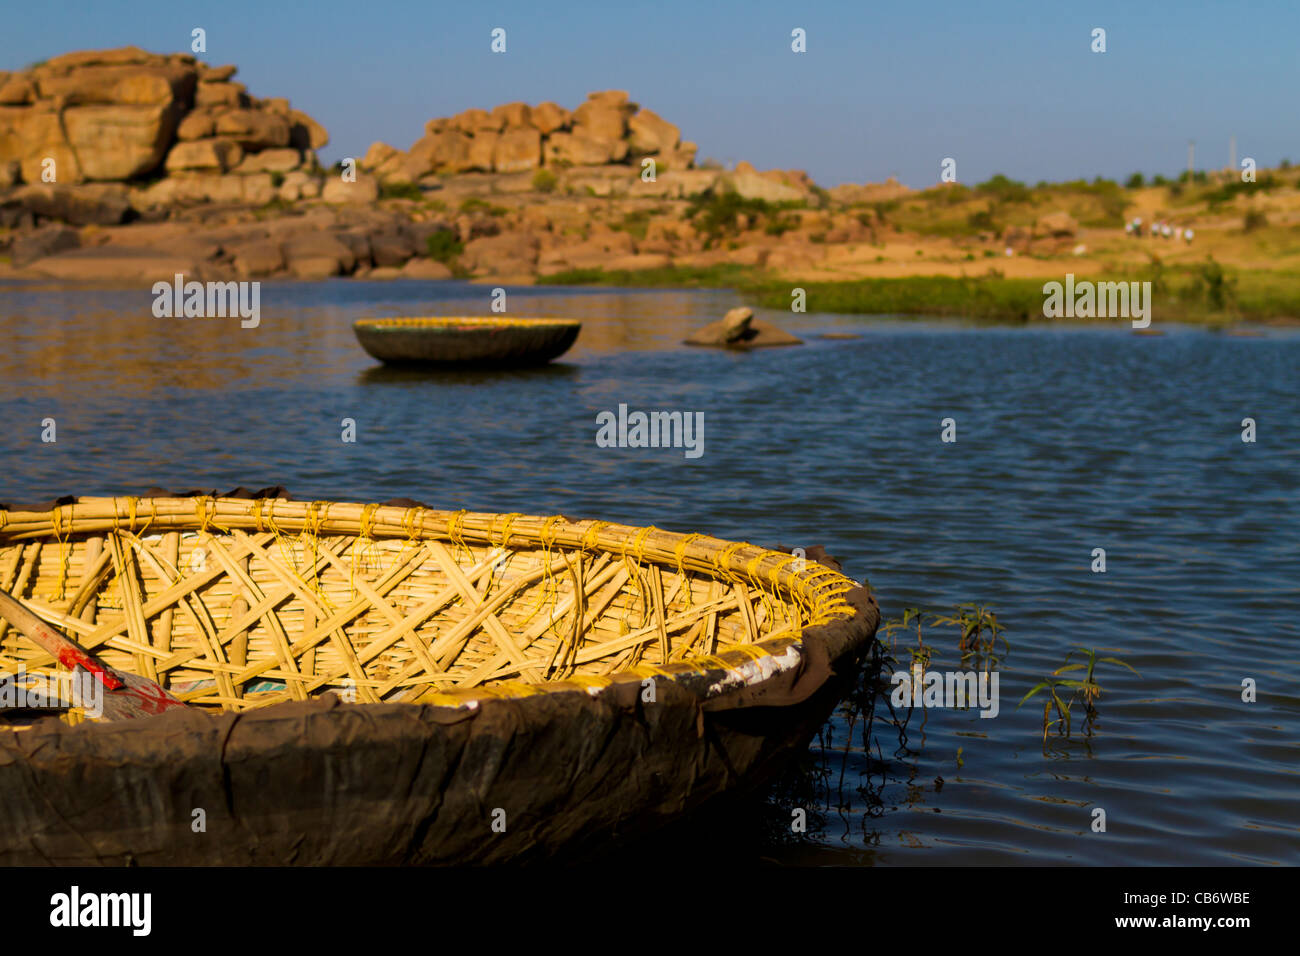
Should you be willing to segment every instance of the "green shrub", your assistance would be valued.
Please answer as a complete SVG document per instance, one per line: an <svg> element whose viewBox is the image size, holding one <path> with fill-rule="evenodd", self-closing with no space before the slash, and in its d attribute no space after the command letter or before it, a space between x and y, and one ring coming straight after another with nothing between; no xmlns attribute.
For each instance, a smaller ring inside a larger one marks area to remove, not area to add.
<svg viewBox="0 0 1300 956"><path fill-rule="evenodd" d="M449 265L453 264L464 251L464 247L453 231L443 229L429 235L426 241L426 250L428 258Z"/></svg>
<svg viewBox="0 0 1300 956"><path fill-rule="evenodd" d="M1127 180L1125 184L1125 188L1130 189L1138 189L1144 187L1145 183L1144 175L1140 172L1134 172Z"/></svg>
<svg viewBox="0 0 1300 956"><path fill-rule="evenodd" d="M459 207L460 212L467 214L473 214L477 212L483 212L494 217L498 217L506 215L508 211L505 207L496 206L479 197L471 197L464 200Z"/></svg>
<svg viewBox="0 0 1300 956"><path fill-rule="evenodd" d="M534 190L545 193L549 193L554 191L558 183L558 178L552 170L540 168L534 174L532 178L532 186Z"/></svg>
<svg viewBox="0 0 1300 956"><path fill-rule="evenodd" d="M1246 212L1243 221L1243 231L1248 233L1267 226L1269 222L1266 215L1262 210L1251 209Z"/></svg>
<svg viewBox="0 0 1300 956"><path fill-rule="evenodd" d="M379 199L402 199L419 200L423 199L424 194L420 187L413 183L399 183L385 182L380 185Z"/></svg>

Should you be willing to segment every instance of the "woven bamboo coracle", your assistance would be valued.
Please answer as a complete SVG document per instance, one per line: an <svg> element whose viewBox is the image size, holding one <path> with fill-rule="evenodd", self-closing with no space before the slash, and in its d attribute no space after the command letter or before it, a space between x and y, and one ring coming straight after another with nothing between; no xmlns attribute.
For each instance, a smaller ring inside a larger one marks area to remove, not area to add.
<svg viewBox="0 0 1300 956"><path fill-rule="evenodd" d="M753 545L602 522L366 504L210 497L86 498L46 511L0 511L0 587L111 666L156 680L183 701L215 711L237 711L334 692L357 702L415 702L462 706L476 697L523 696L577 683L591 689L622 679L677 675L755 663L796 643L804 627L854 616L843 596L857 584L827 567ZM0 622L0 673L56 674L52 658Z"/></svg>

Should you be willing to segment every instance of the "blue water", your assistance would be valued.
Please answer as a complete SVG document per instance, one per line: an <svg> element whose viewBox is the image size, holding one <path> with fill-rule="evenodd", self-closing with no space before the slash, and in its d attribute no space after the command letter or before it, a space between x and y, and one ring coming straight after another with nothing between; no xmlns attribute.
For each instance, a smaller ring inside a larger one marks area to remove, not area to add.
<svg viewBox="0 0 1300 956"><path fill-rule="evenodd" d="M773 545L822 544L875 589L887 618L913 605L946 610L965 600L994 606L1012 649L1000 659L1000 712L994 720L951 708L913 714L905 750L877 712L871 763L841 717L828 725L830 783L810 798L811 832L793 840L751 834L759 856L789 862L945 864L1019 863L1236 864L1300 863L1300 495L1300 333L1272 328L1250 338L1174 326L1144 337L1118 325L1018 328L830 315L765 315L807 340L803 347L742 354L683 348L681 337L738 303L730 293L508 289L511 315L572 315L585 320L579 343L555 367L527 372L417 373L385 371L358 348L349 326L360 315L489 313L490 288L458 283L334 283L263 285L261 327L245 330L229 319L154 319L148 292L1 285L0 501L31 502L56 496L284 484L298 497L371 501L410 496L435 506L569 515L698 531ZM1043 744L1041 704L1015 704L1076 645L1107 649L1140 673L1103 663L1097 728ZM597 448L596 414L618 408L704 412L704 450ZM926 631L939 671L962 667L953 633ZM342 419L355 419L357 443L340 441ZM957 442L941 442L941 419L955 419ZM57 421L57 442L40 442L44 418ZM1092 573L1093 548L1105 548L1107 572ZM1257 442L1241 441L1245 417L1256 420ZM1255 703L1242 702L1244 678L1259 686ZM1095 809L1105 810L1106 832L1092 831Z"/></svg>

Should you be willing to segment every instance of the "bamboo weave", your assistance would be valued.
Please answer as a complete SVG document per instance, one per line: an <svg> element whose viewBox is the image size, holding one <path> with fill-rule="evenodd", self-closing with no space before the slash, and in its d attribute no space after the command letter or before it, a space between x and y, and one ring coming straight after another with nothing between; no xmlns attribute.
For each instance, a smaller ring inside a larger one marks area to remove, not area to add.
<svg viewBox="0 0 1300 956"><path fill-rule="evenodd" d="M44 512L0 511L0 586L112 666L148 676L197 707L235 711L336 691L359 702L417 701L458 689L638 673L779 637L798 637L803 627L854 614L842 597L855 583L826 567L745 543L593 521L344 503L202 498L87 498ZM0 673L54 674L53 659L0 622Z"/></svg>

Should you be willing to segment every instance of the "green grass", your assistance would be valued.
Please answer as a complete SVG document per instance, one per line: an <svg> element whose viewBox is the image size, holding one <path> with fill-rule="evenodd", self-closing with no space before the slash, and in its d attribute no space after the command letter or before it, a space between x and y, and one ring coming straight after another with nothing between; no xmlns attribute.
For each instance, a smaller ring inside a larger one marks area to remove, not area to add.
<svg viewBox="0 0 1300 956"><path fill-rule="evenodd" d="M655 269L606 271L598 268L572 270L536 278L539 285L576 285L651 288L746 288L753 284L754 269L744 266L724 264L706 267L683 267L673 266Z"/></svg>
<svg viewBox="0 0 1300 956"><path fill-rule="evenodd" d="M757 305L780 310L789 309L793 287L806 290L808 311L870 315L887 314L970 318L983 321L1017 323L1044 321L1042 288L1047 279L1006 278L996 274L964 278L927 276L823 282L780 281L753 267L728 264L705 267L670 267L638 271L572 270L538 278L538 284L650 288L722 288L735 290ZM1229 325L1241 321L1300 320L1300 275L1277 272L1242 272L1224 269L1209 261L1193 267L1147 269L1088 278L1098 281L1152 281L1152 323L1177 322L1214 326ZM1080 321L1115 322L1110 318Z"/></svg>

